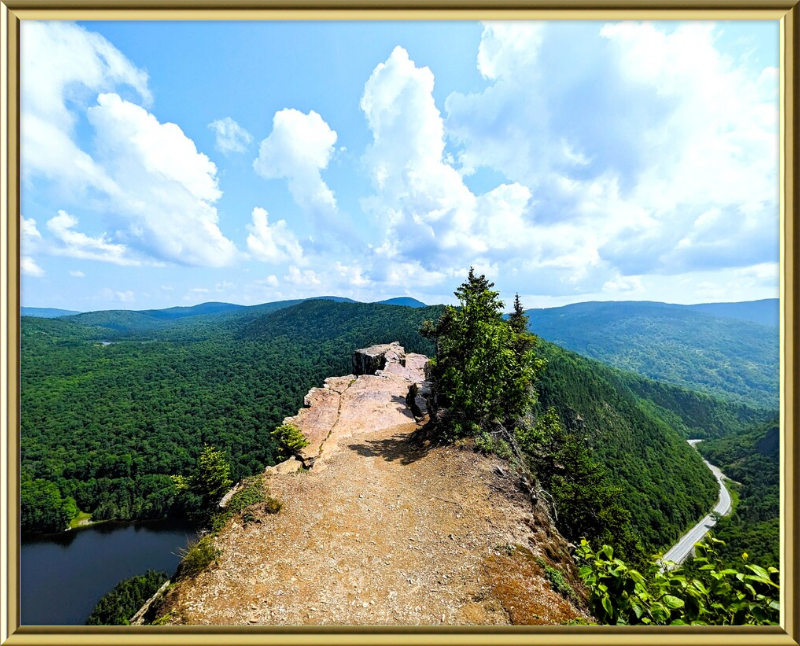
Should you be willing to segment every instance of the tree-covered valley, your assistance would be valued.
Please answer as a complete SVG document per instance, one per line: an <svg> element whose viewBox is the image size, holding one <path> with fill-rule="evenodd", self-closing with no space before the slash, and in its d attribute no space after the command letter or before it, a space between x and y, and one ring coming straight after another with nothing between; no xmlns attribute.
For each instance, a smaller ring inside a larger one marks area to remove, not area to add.
<svg viewBox="0 0 800 646"><path fill-rule="evenodd" d="M773 420L728 437L700 443L697 448L705 458L722 469L732 481L730 485L736 493L738 501L731 515L721 518L716 528L716 536L725 541L725 546L720 548L721 556L729 563L740 563L742 554L747 553L752 560L764 566L778 567L780 555L779 544L780 520L779 515L780 493L780 429L777 416Z"/></svg>
<svg viewBox="0 0 800 646"><path fill-rule="evenodd" d="M22 318L22 506L24 531L60 531L78 510L91 514L94 520L148 518L192 513L192 497L178 496L171 476L189 474L205 445L221 449L230 461L233 481L259 472L277 460L272 430L301 406L304 394L327 377L350 373L352 350L379 342L399 341L407 350L433 355L433 342L419 334L424 321L439 319L441 307L416 308L387 305L313 300L236 309L216 308L189 316L158 317L134 312L103 312L56 319ZM645 550L664 548L704 514L717 496L714 479L685 440L689 435L721 436L769 418L766 410L716 398L612 368L542 341L538 351L547 364L537 385L541 412L552 408L616 488L616 498Z"/></svg>
<svg viewBox="0 0 800 646"><path fill-rule="evenodd" d="M755 407L776 409L778 404L778 353L777 300L742 304L710 304L703 306L683 306L652 302L586 302L557 308L528 310L531 330L545 339L566 348L624 370L632 371L649 378L709 394L715 397Z"/></svg>

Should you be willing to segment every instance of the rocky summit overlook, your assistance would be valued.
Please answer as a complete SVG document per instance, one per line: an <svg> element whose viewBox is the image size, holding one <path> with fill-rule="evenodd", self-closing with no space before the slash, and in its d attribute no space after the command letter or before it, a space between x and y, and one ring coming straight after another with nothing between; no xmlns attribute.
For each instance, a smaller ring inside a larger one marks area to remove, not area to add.
<svg viewBox="0 0 800 646"><path fill-rule="evenodd" d="M284 420L302 430L309 442L298 457L267 469L263 486L284 504L279 514L250 512L247 520L237 515L213 538L220 554L213 565L193 577L183 579L169 591L158 609L159 623L207 625L473 625L558 624L586 617L575 595L579 585L566 543L541 510L534 508L503 460L475 452L470 444L435 446L425 439L425 358L394 343L355 351L352 375L325 379L324 387L311 389L299 414ZM554 571L563 585L552 584Z"/></svg>
<svg viewBox="0 0 800 646"><path fill-rule="evenodd" d="M392 343L357 350L353 357L354 374L326 379L322 388L313 388L304 398L304 407L296 416L285 418L284 423L293 425L302 431L309 443L301 452L298 460L292 460L273 468L283 472L296 471L301 465L307 468L313 466L317 472L324 469L327 456L335 452L341 439L369 431L376 431L416 421L406 401L411 384L422 384L425 380L424 369L428 357L415 353L406 354L400 344Z"/></svg>

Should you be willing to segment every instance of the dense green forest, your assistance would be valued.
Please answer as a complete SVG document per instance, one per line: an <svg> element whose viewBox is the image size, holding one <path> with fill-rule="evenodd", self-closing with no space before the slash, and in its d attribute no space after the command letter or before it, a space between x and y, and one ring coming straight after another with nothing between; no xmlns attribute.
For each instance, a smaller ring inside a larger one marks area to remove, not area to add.
<svg viewBox="0 0 800 646"><path fill-rule="evenodd" d="M100 599L85 623L89 625L129 625L130 620L151 596L152 597L167 580L169 576L164 572L149 570L145 574L132 577L122 581Z"/></svg>
<svg viewBox="0 0 800 646"><path fill-rule="evenodd" d="M749 430L755 425L763 424L775 417L776 408L762 408L722 399L680 386L657 381L626 371L610 369L607 374L620 387L630 390L639 400L640 404L652 414L680 432L686 439L708 439L725 436Z"/></svg>
<svg viewBox="0 0 800 646"><path fill-rule="evenodd" d="M742 552L747 552L750 558L763 566L779 566L779 455L780 433L778 422L775 418L772 422L730 437L699 443L697 448L709 462L719 466L728 477L735 481L733 485L738 491L739 501L732 515L721 518L715 529L715 535L726 543L717 550L726 562L740 564Z"/></svg>
<svg viewBox="0 0 800 646"><path fill-rule="evenodd" d="M778 408L778 355L779 337L778 328L741 320L716 316L692 309L659 303L633 302L594 302L549 309L528 310L531 331L545 339L558 345L624 370L632 371L653 379L697 390L730 400L765 408Z"/></svg>
<svg viewBox="0 0 800 646"><path fill-rule="evenodd" d="M127 328L115 337L108 328L81 326L71 320L23 318L21 382L22 492L23 530L62 530L65 516L76 506L98 520L160 517L184 512L170 476L189 473L205 443L225 450L231 462L233 480L258 472L274 461L274 442L270 433L287 415L295 414L308 390L329 376L349 373L353 349L378 342L398 340L411 351L430 352L432 346L416 332L424 319L439 315L437 309L308 301L293 307L291 315L246 314L236 324L212 325L206 321L159 332L147 327L137 338ZM115 338L109 346L100 341Z"/></svg>
<svg viewBox="0 0 800 646"><path fill-rule="evenodd" d="M311 300L286 307L266 306L180 317L167 327L135 326L135 315L117 329L118 313L98 313L82 325L73 317L57 319L22 319L22 422L23 526L26 531L56 531L76 509L91 513L95 520L161 517L188 512L186 498L178 498L171 475L189 475L205 444L222 450L230 462L233 481L258 472L277 458L271 430L300 407L305 393L329 376L349 373L354 348L397 339L407 350L433 354L433 343L418 333L423 321L439 319L443 309ZM713 477L683 439L711 420L707 436L723 433L725 424L738 428L762 412L689 393L683 389L655 384L545 343L540 348L549 363L539 383L542 410L552 405L568 424L581 418L588 449L620 490L619 500L630 515L635 529L648 547L664 547L708 510L715 496ZM686 398L694 402L691 414L682 410Z"/></svg>
<svg viewBox="0 0 800 646"><path fill-rule="evenodd" d="M608 471L614 484L620 488L620 502L631 514L631 523L646 548L653 550L666 546L706 513L717 497L717 485L713 476L678 431L650 412L647 405L621 382L620 374L595 361L590 360L551 344L541 343L541 350L548 363L539 383L539 405L542 412L553 406L567 427L580 434L594 456Z"/></svg>

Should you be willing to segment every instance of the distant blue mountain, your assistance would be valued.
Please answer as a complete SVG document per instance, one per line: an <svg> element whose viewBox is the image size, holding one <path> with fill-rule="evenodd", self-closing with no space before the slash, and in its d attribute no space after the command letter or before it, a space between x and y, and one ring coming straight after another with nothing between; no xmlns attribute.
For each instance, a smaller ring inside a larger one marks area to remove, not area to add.
<svg viewBox="0 0 800 646"><path fill-rule="evenodd" d="M180 306L157 310L141 310L139 313L162 319L170 319L181 318L206 314L210 314L230 311L244 308L245 306L236 304L217 302L208 302L193 306L181 307Z"/></svg>
<svg viewBox="0 0 800 646"><path fill-rule="evenodd" d="M68 310L53 308L21 307L21 316L28 316L40 318L56 318L78 314L81 312Z"/></svg>
<svg viewBox="0 0 800 646"><path fill-rule="evenodd" d="M779 333L777 328L742 319L760 307L748 308L752 303L718 304L733 306L716 308L736 316L721 316L702 310L697 306L674 305L656 302L630 301L626 302L583 302L556 308L527 310L530 328L537 335L560 346L619 368L636 372L650 378L752 405L773 408L778 404Z"/></svg>
<svg viewBox="0 0 800 646"><path fill-rule="evenodd" d="M741 302L715 303L677 306L726 318L730 318L778 327L779 323L779 310L780 302L778 298L753 301Z"/></svg>
<svg viewBox="0 0 800 646"><path fill-rule="evenodd" d="M377 302L381 304L404 306L415 308L427 307L426 304L416 299L409 297L397 297Z"/></svg>

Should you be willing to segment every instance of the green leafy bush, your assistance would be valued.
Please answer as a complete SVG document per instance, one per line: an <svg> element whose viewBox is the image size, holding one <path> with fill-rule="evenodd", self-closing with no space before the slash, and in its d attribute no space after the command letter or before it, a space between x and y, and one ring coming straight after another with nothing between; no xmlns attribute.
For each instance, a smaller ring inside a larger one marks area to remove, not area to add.
<svg viewBox="0 0 800 646"><path fill-rule="evenodd" d="M546 577L550 583L552 589L565 598L574 601L578 602L578 596L570 584L565 580L563 573L559 570L548 565L541 557L537 557L537 563L544 569Z"/></svg>
<svg viewBox="0 0 800 646"><path fill-rule="evenodd" d="M267 513L274 514L278 513L281 509L283 503L276 499L271 497L266 497L264 508Z"/></svg>
<svg viewBox="0 0 800 646"><path fill-rule="evenodd" d="M698 543L695 548L698 554L686 569L656 557L651 560L647 571L641 573L614 556L613 548L605 544L595 553L584 539L575 552L580 566L579 574L589 590L589 610L602 624L623 625L645 624L660 625L771 625L779 622L779 571L772 567L765 569L757 565L744 563L744 571L724 567L714 547L723 543L707 534L708 543Z"/></svg>
<svg viewBox="0 0 800 646"><path fill-rule="evenodd" d="M276 460L280 461L287 460L308 445L308 442L301 430L290 424L281 424L272 431L271 435L277 446Z"/></svg>
<svg viewBox="0 0 800 646"><path fill-rule="evenodd" d="M176 573L177 578L191 577L197 574L214 562L220 556L222 552L214 546L214 535L206 535L191 545L181 554L182 558Z"/></svg>
<svg viewBox="0 0 800 646"><path fill-rule="evenodd" d="M211 520L211 531L217 533L237 514L243 513L243 520L246 524L255 520L255 515L247 509L261 502L265 502L265 510L269 513L278 513L269 510L276 500L265 495L263 474L245 480L240 489L232 496L224 510L214 515Z"/></svg>
<svg viewBox="0 0 800 646"><path fill-rule="evenodd" d="M171 611L154 620L150 625L169 625L170 620L177 614L173 611Z"/></svg>

